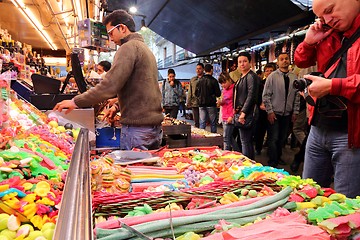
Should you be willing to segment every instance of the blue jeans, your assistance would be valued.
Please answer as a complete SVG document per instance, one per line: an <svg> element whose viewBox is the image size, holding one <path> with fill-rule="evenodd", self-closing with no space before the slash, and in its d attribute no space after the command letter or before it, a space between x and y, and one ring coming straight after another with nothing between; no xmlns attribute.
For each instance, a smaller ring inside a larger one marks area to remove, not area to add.
<svg viewBox="0 0 360 240"><path fill-rule="evenodd" d="M254 159L254 147L252 141L253 132L253 128L247 129L245 129L239 128L239 132L241 143L241 148L242 154L251 159Z"/></svg>
<svg viewBox="0 0 360 240"><path fill-rule="evenodd" d="M136 126L122 125L120 139L120 149L125 150L130 150L136 148L143 150L150 150L157 149L161 146L162 136L163 135L161 126Z"/></svg>
<svg viewBox="0 0 360 240"><path fill-rule="evenodd" d="M238 149L236 145L235 140L233 136L234 124L230 124L226 122L228 121L224 121L222 122L223 128L223 136L224 146L224 150L231 150L238 151Z"/></svg>
<svg viewBox="0 0 360 240"><path fill-rule="evenodd" d="M303 170L303 179L311 178L323 187L329 187L332 181L332 176L334 176L334 190L345 195L350 198L354 198L360 194L360 149L348 149L348 133L339 131L325 130L315 126L311 126L306 146L304 167Z"/></svg>
<svg viewBox="0 0 360 240"><path fill-rule="evenodd" d="M282 148L284 145L286 141L289 127L291 120L291 116L286 116L276 115L276 119L273 124L268 123L268 150L269 164L273 166L276 166L281 157L282 153Z"/></svg>
<svg viewBox="0 0 360 240"><path fill-rule="evenodd" d="M207 128L206 127L206 122L208 118L209 118L211 126L211 133L217 133L217 125L216 121L217 117L217 108L215 107L199 107L200 124L200 128L203 129Z"/></svg>

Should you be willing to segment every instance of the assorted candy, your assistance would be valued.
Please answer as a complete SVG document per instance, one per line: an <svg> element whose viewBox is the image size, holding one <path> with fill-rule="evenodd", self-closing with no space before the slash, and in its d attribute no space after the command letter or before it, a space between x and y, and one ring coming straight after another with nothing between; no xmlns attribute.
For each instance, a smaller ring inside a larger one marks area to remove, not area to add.
<svg viewBox="0 0 360 240"><path fill-rule="evenodd" d="M4 239L8 240L13 239L52 239L58 215L60 202L61 202L65 176L69 165L76 139L74 136L80 129L71 129L71 134L67 132L64 126L60 128L56 123L56 119L49 120L46 115L29 104L17 99L7 99L8 117L0 127L1 136L0 141L0 239Z"/></svg>

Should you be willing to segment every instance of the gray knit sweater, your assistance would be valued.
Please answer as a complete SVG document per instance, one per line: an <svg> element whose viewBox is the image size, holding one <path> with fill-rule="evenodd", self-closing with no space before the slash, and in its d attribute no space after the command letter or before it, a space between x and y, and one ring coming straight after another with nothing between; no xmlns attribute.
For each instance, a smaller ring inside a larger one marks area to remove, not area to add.
<svg viewBox="0 0 360 240"><path fill-rule="evenodd" d="M140 126L141 125L160 125L163 119L161 104L162 98L158 83L158 74L156 61L153 54L144 42L143 37L137 33L132 33L122 40L122 44L115 54L113 64L111 68L106 74L103 80L93 88L82 94L75 97L74 100L77 106L82 107L90 106L113 97L117 94L121 113L121 124Z"/></svg>

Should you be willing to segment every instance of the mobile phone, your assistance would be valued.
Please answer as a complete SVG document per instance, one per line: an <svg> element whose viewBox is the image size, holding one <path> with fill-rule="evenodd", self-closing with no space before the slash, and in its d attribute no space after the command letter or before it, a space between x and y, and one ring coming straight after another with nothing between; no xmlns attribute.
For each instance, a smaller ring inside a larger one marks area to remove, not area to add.
<svg viewBox="0 0 360 240"><path fill-rule="evenodd" d="M329 24L323 23L322 25L322 29L325 31L327 31L331 29L331 26L327 25Z"/></svg>

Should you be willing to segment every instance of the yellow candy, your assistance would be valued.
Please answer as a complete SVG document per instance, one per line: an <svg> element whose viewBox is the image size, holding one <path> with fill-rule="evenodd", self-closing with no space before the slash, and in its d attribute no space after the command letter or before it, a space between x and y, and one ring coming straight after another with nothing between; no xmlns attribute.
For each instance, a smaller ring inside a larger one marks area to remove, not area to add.
<svg viewBox="0 0 360 240"><path fill-rule="evenodd" d="M31 194L26 195L23 199L22 197L22 201L24 201L30 203L34 202L36 198L36 194L33 193Z"/></svg>
<svg viewBox="0 0 360 240"><path fill-rule="evenodd" d="M17 192L14 192L7 194L4 196L2 198L3 201L6 201L13 198L17 196L19 194Z"/></svg>
<svg viewBox="0 0 360 240"><path fill-rule="evenodd" d="M24 188L24 190L30 190L33 186L33 184L28 182L26 182L22 185Z"/></svg>
<svg viewBox="0 0 360 240"><path fill-rule="evenodd" d="M41 181L37 183L34 192L35 193L39 196L43 197L47 196L47 195L50 191L50 187L49 183L48 183L44 181Z"/></svg>
<svg viewBox="0 0 360 240"><path fill-rule="evenodd" d="M0 185L0 192L2 192L9 189L9 185L7 184L3 184L5 185Z"/></svg>
<svg viewBox="0 0 360 240"><path fill-rule="evenodd" d="M46 197L43 197L40 201L40 199L36 201L36 203L41 204L53 206L55 205L54 201L53 201Z"/></svg>

